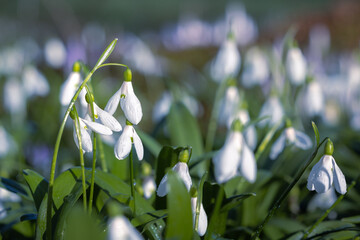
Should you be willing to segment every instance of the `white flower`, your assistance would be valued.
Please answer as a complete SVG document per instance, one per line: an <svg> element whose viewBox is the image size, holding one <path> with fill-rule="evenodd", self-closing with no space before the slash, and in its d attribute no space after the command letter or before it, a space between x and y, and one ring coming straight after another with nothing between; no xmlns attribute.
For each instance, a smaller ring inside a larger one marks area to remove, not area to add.
<svg viewBox="0 0 360 240"><path fill-rule="evenodd" d="M148 176L144 179L142 187L144 191L144 197L147 199L149 199L155 191L156 189L156 184L154 178L152 176Z"/></svg>
<svg viewBox="0 0 360 240"><path fill-rule="evenodd" d="M256 148L257 142L257 136L256 129L254 125L251 125L247 127L244 132L244 136L246 140L246 142L250 148L250 149L254 150ZM237 114L228 119L227 126L229 130L231 127L232 122L236 119L239 119L243 126L244 125L245 126L249 121L250 123L250 117L248 111L246 109L242 109L238 110Z"/></svg>
<svg viewBox="0 0 360 240"><path fill-rule="evenodd" d="M114 150L115 155L117 159L121 160L126 158L129 154L131 150L132 146L133 143L139 160L143 160L144 151L142 142L140 138L136 132L133 126L128 124L125 126L123 131L115 145Z"/></svg>
<svg viewBox="0 0 360 240"><path fill-rule="evenodd" d="M111 135L112 131L107 127L101 124L94 122L91 121L89 116L87 114L86 118L88 119L84 119L79 117L80 128L80 132L82 145L83 153L88 152L92 152L92 142L90 134L90 130L91 130L97 133L105 135ZM74 121L74 129L73 134L74 140L78 148L79 148L78 138L77 137L75 125L75 119Z"/></svg>
<svg viewBox="0 0 360 240"><path fill-rule="evenodd" d="M344 176L342 172L336 163L332 155L325 154L319 161L319 162L315 164L310 173L307 182L307 188L311 191L315 190L319 193L325 193L331 188L332 184L334 184L336 191L341 194L345 194L347 190L346 189L346 181Z"/></svg>
<svg viewBox="0 0 360 240"><path fill-rule="evenodd" d="M260 111L259 117L270 116L270 118L265 119L258 123L262 127L268 124L272 126L279 122L283 117L284 115L284 111L282 105L280 101L277 97L273 96L270 96L266 102L265 102Z"/></svg>
<svg viewBox="0 0 360 240"><path fill-rule="evenodd" d="M215 173L214 174L217 182L222 183L226 182L235 176L239 174L245 178L248 181L252 183L256 181L256 173L257 171L255 158L253 153L245 142L242 133L239 131L231 131L228 135L226 141L224 145L213 158L214 169Z"/></svg>
<svg viewBox="0 0 360 240"><path fill-rule="evenodd" d="M227 123L234 115L239 104L240 99L239 92L236 86L229 86L226 90L225 95L221 101L221 105L219 113L219 124L226 125ZM230 124L231 125L232 121Z"/></svg>
<svg viewBox="0 0 360 240"><path fill-rule="evenodd" d="M26 99L24 91L21 84L19 82L16 78L11 78L6 81L6 82L4 86L4 98L3 100L5 109L12 114L23 113L25 112L26 104Z"/></svg>
<svg viewBox="0 0 360 240"><path fill-rule="evenodd" d="M94 114L96 119L100 119L98 120L104 125L111 129L113 131L117 132L122 130L122 128L120 124L112 115L107 112L103 110L94 102L93 101L94 109ZM91 111L91 104L88 104L89 110L90 113Z"/></svg>
<svg viewBox="0 0 360 240"><path fill-rule="evenodd" d="M324 99L322 91L320 84L315 81L311 81L306 88L304 96L303 107L308 116L312 117L314 116L321 115L324 109Z"/></svg>
<svg viewBox="0 0 360 240"><path fill-rule="evenodd" d="M168 91L164 91L160 99L155 103L152 116L153 122L158 122L162 119L169 113L173 98L172 99L172 94Z"/></svg>
<svg viewBox="0 0 360 240"><path fill-rule="evenodd" d="M63 66L66 60L67 53L64 44L58 39L52 38L54 39L51 39L46 42L44 51L45 57L46 62L52 67L57 68L59 68Z"/></svg>
<svg viewBox="0 0 360 240"><path fill-rule="evenodd" d="M0 202L19 202L21 201L21 197L15 193L3 188L0 188Z"/></svg>
<svg viewBox="0 0 360 240"><path fill-rule="evenodd" d="M15 142L13 139L6 131L1 125L0 128L0 158L1 158L7 155L12 149L16 149L17 147Z"/></svg>
<svg viewBox="0 0 360 240"><path fill-rule="evenodd" d="M111 97L106 106L104 110L112 115L114 114L116 110L119 103L119 102L127 120L136 125L141 121L143 115L142 110L141 104L139 100L136 96L133 89L132 82L130 81L124 81L120 89Z"/></svg>
<svg viewBox="0 0 360 240"><path fill-rule="evenodd" d="M126 217L122 216L117 216L109 220L108 234L107 239L110 240L142 240L144 239L138 231L134 228Z"/></svg>
<svg viewBox="0 0 360 240"><path fill-rule="evenodd" d="M73 71L62 85L60 91L60 97L59 95L60 102L62 106L68 106L70 103L78 88L81 84L82 80L80 72ZM85 88L83 88L79 96L80 101L83 107L87 105L87 103L85 99L86 92Z"/></svg>
<svg viewBox="0 0 360 240"><path fill-rule="evenodd" d="M235 77L238 73L240 69L241 61L240 53L239 52L237 48L235 40L231 37L226 39L226 40L222 45L216 57L212 62L211 67L211 75L214 80L218 82L220 82L224 80L229 77Z"/></svg>
<svg viewBox="0 0 360 240"><path fill-rule="evenodd" d="M244 71L242 75L242 82L245 87L249 88L256 85L261 85L265 83L269 76L269 68L267 60L265 55L261 50L256 47L251 47L248 51L245 57L244 67Z"/></svg>
<svg viewBox="0 0 360 240"><path fill-rule="evenodd" d="M289 79L294 85L299 85L303 83L304 83L306 77L307 71L307 65L306 60L302 53L300 49L296 47L289 49L287 53L286 61L285 66L286 64L286 72Z"/></svg>
<svg viewBox="0 0 360 240"><path fill-rule="evenodd" d="M310 200L308 205L307 208L308 211L312 212L318 208L322 209L326 209L330 208L337 199L337 196L336 196L334 187L330 187L330 189L324 193L316 193L314 197Z"/></svg>
<svg viewBox="0 0 360 240"><path fill-rule="evenodd" d="M207 215L203 207L203 205L204 204L200 203L200 211L199 216L198 229L197 231L200 236L201 236L205 235L207 228L208 222ZM191 200L191 204L193 219L193 223L195 227L196 208L197 200L199 198L195 197L192 197Z"/></svg>
<svg viewBox="0 0 360 240"><path fill-rule="evenodd" d="M177 173L184 183L188 191L190 190L192 183L191 177L190 176L188 167L187 163L183 162L179 162L171 169L176 173ZM168 192L167 182L168 176L167 172L164 177L162 179L157 190L157 195L161 197L165 196Z"/></svg>
<svg viewBox="0 0 360 240"><path fill-rule="evenodd" d="M279 154L283 151L286 145L293 145L293 144L297 147L304 150L311 148L312 144L311 140L307 135L300 131L296 130L292 127L287 127L281 134L277 140L276 140L272 146L269 158L273 160L277 158Z"/></svg>
<svg viewBox="0 0 360 240"><path fill-rule="evenodd" d="M24 85L24 89L26 93L27 97L38 96L46 96L49 92L50 88L47 80L43 74L38 71L35 67L31 66L26 66L23 73L22 80Z"/></svg>

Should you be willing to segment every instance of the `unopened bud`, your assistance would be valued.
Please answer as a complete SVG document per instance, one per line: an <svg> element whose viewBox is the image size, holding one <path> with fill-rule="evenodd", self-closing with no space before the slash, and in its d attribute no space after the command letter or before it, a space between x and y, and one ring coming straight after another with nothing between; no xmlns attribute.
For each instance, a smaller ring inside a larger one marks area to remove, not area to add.
<svg viewBox="0 0 360 240"><path fill-rule="evenodd" d="M326 143L324 150L324 154L327 155L332 155L334 151L334 148L333 143L329 138L328 141Z"/></svg>
<svg viewBox="0 0 360 240"><path fill-rule="evenodd" d="M72 71L75 72L80 72L81 68L81 66L79 62L75 62L73 65Z"/></svg>
<svg viewBox="0 0 360 240"><path fill-rule="evenodd" d="M188 163L190 157L189 150L187 149L185 149L181 151L179 155L179 162Z"/></svg>
<svg viewBox="0 0 360 240"><path fill-rule="evenodd" d="M125 81L130 82L132 81L132 73L130 69L128 68L127 68L124 73L124 79Z"/></svg>

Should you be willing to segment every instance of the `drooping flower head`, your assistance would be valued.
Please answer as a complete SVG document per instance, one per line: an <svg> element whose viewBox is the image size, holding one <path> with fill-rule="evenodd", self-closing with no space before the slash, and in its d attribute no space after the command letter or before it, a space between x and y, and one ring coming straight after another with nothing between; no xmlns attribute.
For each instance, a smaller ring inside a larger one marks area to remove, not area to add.
<svg viewBox="0 0 360 240"><path fill-rule="evenodd" d="M130 153L132 146L132 144L134 144L135 150L139 160L143 160L144 150L143 145L141 140L134 128L132 123L131 122L127 120L123 131L115 145L114 149L115 157L120 160L122 160L126 158Z"/></svg>
<svg viewBox="0 0 360 240"><path fill-rule="evenodd" d="M106 106L104 110L112 115L114 114L118 106L119 102L127 120L136 125L141 121L143 115L142 110L141 104L134 92L132 84L132 74L130 69L127 69L124 73L125 80L119 90L111 97Z"/></svg>
<svg viewBox="0 0 360 240"><path fill-rule="evenodd" d="M309 79L309 83L306 87L303 98L303 102L302 102L305 113L310 117L319 116L323 113L324 109L324 98L322 89L320 84L312 78L307 78Z"/></svg>
<svg viewBox="0 0 360 240"><path fill-rule="evenodd" d="M220 105L221 105L219 113L219 124L224 125L228 123L229 119L233 118L234 115L239 105L240 100L240 96L238 88L237 88L235 79L229 79L228 82L228 86L225 92L225 94L222 100Z"/></svg>
<svg viewBox="0 0 360 240"><path fill-rule="evenodd" d="M342 172L336 163L332 155L334 150L333 144L329 138L325 146L325 152L321 159L315 164L310 173L307 182L307 187L310 191L314 191L314 190L318 193L325 193L330 189L333 184L337 192L341 194L345 194L347 190L346 189L347 187L345 178Z"/></svg>
<svg viewBox="0 0 360 240"><path fill-rule="evenodd" d="M122 240L126 239L137 240L142 240L144 239L138 231L133 226L125 216L115 216L109 220L108 227L108 234L107 239L110 240Z"/></svg>
<svg viewBox="0 0 360 240"><path fill-rule="evenodd" d="M286 65L286 73L288 77L292 84L297 85L299 85L305 82L305 80L307 72L307 65L306 60L301 51L298 47L293 47L288 50L286 60L285 67Z"/></svg>
<svg viewBox="0 0 360 240"><path fill-rule="evenodd" d="M189 172L189 169L187 164L190 159L190 153L188 149L185 149L180 152L179 157L179 161L172 169L182 180L186 187L189 192L192 182ZM157 191L157 195L161 197L165 196L168 192L167 182L168 176L167 172L162 179L158 187Z"/></svg>
<svg viewBox="0 0 360 240"><path fill-rule="evenodd" d="M274 160L275 159L277 158L280 153L284 150L285 146L289 145L293 145L301 149L305 150L309 149L312 145L312 142L310 138L304 133L295 129L294 128L289 118L286 121L286 127L279 137L274 143L272 146L270 154L270 159Z"/></svg>
<svg viewBox="0 0 360 240"><path fill-rule="evenodd" d="M253 153L247 145L241 132L243 127L239 119L236 119L233 123L232 129L229 133L226 140L224 145L213 158L214 169L215 173L214 174L217 182L222 183L226 182L237 175L241 175L248 181L252 183L256 181L256 173L257 171L255 157Z"/></svg>
<svg viewBox="0 0 360 240"><path fill-rule="evenodd" d="M266 56L260 49L256 47L251 47L247 52L245 57L244 66L244 71L242 74L242 82L244 86L245 87L250 88L256 85L263 85L266 81L268 78L270 73L268 64Z"/></svg>
<svg viewBox="0 0 360 240"><path fill-rule="evenodd" d="M204 236L206 232L208 224L207 214L206 213L203 207L203 205L204 204L200 203L200 210L198 220L198 227L197 231L199 235L200 236ZM193 220L193 224L195 228L196 211L196 209L198 198L198 196L196 187L193 185L190 190L191 201L191 205Z"/></svg>
<svg viewBox="0 0 360 240"><path fill-rule="evenodd" d="M275 94L276 93L271 93L270 97L267 100L263 105L260 111L259 116L260 117L270 116L270 118L265 119L261 121L258 125L262 127L268 125L272 126L279 122L283 117L284 115L284 111L281 103L279 99Z"/></svg>

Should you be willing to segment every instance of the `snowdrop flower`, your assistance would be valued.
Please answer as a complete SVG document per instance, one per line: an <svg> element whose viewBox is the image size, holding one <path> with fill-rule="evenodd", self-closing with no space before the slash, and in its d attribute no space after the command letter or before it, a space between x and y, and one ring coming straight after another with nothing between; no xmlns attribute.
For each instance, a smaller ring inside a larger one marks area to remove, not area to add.
<svg viewBox="0 0 360 240"><path fill-rule="evenodd" d="M179 157L179 161L172 169L182 180L184 183L188 191L190 190L192 183L192 181L189 173L189 169L187 164L189 160L190 156L189 151L188 149L185 149L180 152ZM164 177L162 179L158 187L157 191L157 195L161 197L165 196L168 192L167 182L168 176L167 172Z"/></svg>
<svg viewBox="0 0 360 240"><path fill-rule="evenodd" d="M312 117L320 115L323 111L324 107L324 100L323 93L321 87L321 85L317 82L313 80L306 86L306 87L303 100L303 108L306 113L309 117Z"/></svg>
<svg viewBox="0 0 360 240"><path fill-rule="evenodd" d="M238 73L240 69L241 61L240 53L237 48L235 40L232 34L230 33L226 40L222 45L216 57L211 64L211 76L216 82L220 82L230 77L235 77Z"/></svg>
<svg viewBox="0 0 360 240"><path fill-rule="evenodd" d="M220 104L219 119L219 124L224 125L226 125L231 117L233 116L237 109L240 101L240 97L238 89L236 86L236 82L233 80L229 82L229 87L226 89L225 94Z"/></svg>
<svg viewBox="0 0 360 240"><path fill-rule="evenodd" d="M115 145L114 150L115 155L117 159L122 160L126 158L129 154L132 148L133 143L139 160L143 160L144 151L142 142L140 138L136 132L132 124L132 123L127 120L123 131Z"/></svg>
<svg viewBox="0 0 360 240"><path fill-rule="evenodd" d="M275 160L278 156L284 149L286 145L294 145L299 148L305 150L309 149L312 145L312 141L311 140L307 135L300 131L296 130L292 127L291 121L288 118L286 122L286 127L279 137L274 143L272 146L270 153L270 159Z"/></svg>
<svg viewBox="0 0 360 240"><path fill-rule="evenodd" d="M119 90L111 97L106 106L104 110L112 115L114 114L120 101L120 106L124 113L127 120L136 125L141 121L143 115L142 110L141 104L139 100L136 96L133 89L132 82L132 74L130 69L127 69L124 74L125 80Z"/></svg>
<svg viewBox="0 0 360 240"><path fill-rule="evenodd" d="M246 143L242 134L241 131L243 127L239 119L237 119L233 122L232 129L228 135L224 145L213 158L214 169L215 173L214 173L216 181L220 184L220 183L224 183L239 174L239 175L243 176L246 180L252 183L255 182L257 170L256 165L255 156Z"/></svg>
<svg viewBox="0 0 360 240"><path fill-rule="evenodd" d="M7 215L7 210L5 206L4 205L5 202L19 202L21 201L21 197L18 195L6 189L2 188L0 188L0 220L6 217Z"/></svg>
<svg viewBox="0 0 360 240"><path fill-rule="evenodd" d="M144 239L138 231L134 228L126 217L122 216L116 216L112 218L111 218L109 222L108 233L107 239L110 240L142 240Z"/></svg>
<svg viewBox="0 0 360 240"><path fill-rule="evenodd" d="M260 122L259 121L259 126L263 127L269 124L272 126L279 122L282 119L284 115L284 111L281 103L278 97L274 96L270 96L266 102L265 102L260 111L259 117L271 116L270 117L270 118L265 119Z"/></svg>
<svg viewBox="0 0 360 240"><path fill-rule="evenodd" d="M15 78L11 78L6 81L6 82L4 86L4 106L7 111L11 114L23 113L25 112L26 104L26 99L23 88L19 81Z"/></svg>
<svg viewBox="0 0 360 240"><path fill-rule="evenodd" d="M101 124L94 122L92 122L90 117L88 114L85 119L79 117L80 131L82 145L83 153L88 152L92 152L92 144L91 135L90 137L91 130L97 133L105 135L111 135L112 131L107 127ZM70 115L74 122L74 129L73 134L74 140L78 148L79 148L79 144L76 131L75 123L76 119L75 114L71 111Z"/></svg>
<svg viewBox="0 0 360 240"><path fill-rule="evenodd" d="M335 190L333 186L331 186L329 190L324 193L316 193L314 197L310 200L308 206L307 205L307 210L311 212L315 211L318 208L322 209L326 209L330 208L337 199L337 197L335 193Z"/></svg>
<svg viewBox="0 0 360 240"><path fill-rule="evenodd" d="M58 39L55 38L48 40L45 45L44 51L45 57L46 62L52 67L55 68L59 68L63 66L66 60L67 53L64 44Z"/></svg>
<svg viewBox="0 0 360 240"><path fill-rule="evenodd" d="M151 176L152 172L152 169L150 164L146 162L143 162L142 167L142 172L145 177L142 184L142 188L144 193L144 197L147 199L149 199L155 191L156 189L156 184L153 176Z"/></svg>
<svg viewBox="0 0 360 240"><path fill-rule="evenodd" d="M45 78L43 74L38 71L35 67L31 66L27 66L24 70L22 78L23 83L25 92L26 92L27 97L38 96L46 96L49 92L50 88L46 78Z"/></svg>
<svg viewBox="0 0 360 240"><path fill-rule="evenodd" d="M10 136L2 126L0 126L0 158L1 158L7 155L11 150L16 148L16 144L12 137Z"/></svg>
<svg viewBox="0 0 360 240"><path fill-rule="evenodd" d="M59 95L60 102L62 106L68 106L70 103L72 99L82 82L82 78L80 72L81 67L79 63L75 62L73 66L73 70L72 71L66 80L62 85L60 91L60 97ZM79 98L82 106L87 106L87 103L85 99L86 91L84 87L80 93Z"/></svg>
<svg viewBox="0 0 360 240"><path fill-rule="evenodd" d="M242 75L242 82L244 86L248 88L252 87L256 85L261 85L265 83L268 78L270 73L268 63L265 55L261 50L256 47L251 47L248 51L245 57L244 67L244 71Z"/></svg>
<svg viewBox="0 0 360 240"><path fill-rule="evenodd" d="M250 123L250 117L247 108L247 103L243 101L241 109L238 110L236 114L229 118L227 125L228 129L232 128L231 127L232 122L236 119L239 119L244 127L249 121ZM254 150L256 148L257 142L257 136L256 129L254 125L249 125L244 131L244 136L247 143L250 148L250 149Z"/></svg>
<svg viewBox="0 0 360 240"><path fill-rule="evenodd" d="M203 207L203 205L204 204L200 203L200 209L198 221L198 227L197 231L199 235L200 236L204 236L206 232L208 224L207 214L206 213ZM198 199L197 195L198 196L196 188L193 186L192 186L190 191L191 199L191 206L193 218L193 224L195 228L196 211L196 207Z"/></svg>
<svg viewBox="0 0 360 240"><path fill-rule="evenodd" d="M288 50L286 60L286 64L285 62L287 76L288 76L290 81L295 85L299 85L303 83L304 83L306 77L307 71L307 65L306 60L301 51L298 47L293 47Z"/></svg>
<svg viewBox="0 0 360 240"><path fill-rule="evenodd" d="M155 103L153 110L153 114L152 116L153 122L158 122L162 119L169 113L173 98L172 99L172 94L168 91L164 91L160 99Z"/></svg>
<svg viewBox="0 0 360 240"><path fill-rule="evenodd" d="M88 104L88 110L90 114L92 114L91 103L92 102L93 102L94 110L94 116L96 120L97 121L107 127L113 131L118 132L122 130L122 128L120 124L112 115L107 112L103 110L94 102L94 98L92 94L91 93L87 93L85 96L85 98Z"/></svg>
<svg viewBox="0 0 360 240"><path fill-rule="evenodd" d="M342 172L336 163L332 155L334 150L332 141L329 138L326 144L324 154L317 164L315 164L310 173L307 182L307 188L311 191L316 190L317 193L325 193L331 188L332 184L334 184L336 191L344 195L347 191L347 187L345 178Z"/></svg>

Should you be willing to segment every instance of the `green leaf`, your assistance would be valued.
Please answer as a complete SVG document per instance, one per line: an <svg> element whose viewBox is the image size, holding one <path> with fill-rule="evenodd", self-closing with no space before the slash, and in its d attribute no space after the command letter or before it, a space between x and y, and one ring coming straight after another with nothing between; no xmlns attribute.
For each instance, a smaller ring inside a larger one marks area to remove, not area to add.
<svg viewBox="0 0 360 240"><path fill-rule="evenodd" d="M311 124L312 122L312 126L315 134L317 146L319 146L320 140L320 135L317 127L315 123L312 121Z"/></svg>
<svg viewBox="0 0 360 240"><path fill-rule="evenodd" d="M346 217L348 218L342 218L341 221L355 224L359 224L360 222L360 215L356 215L358 216Z"/></svg>
<svg viewBox="0 0 360 240"><path fill-rule="evenodd" d="M177 174L170 172L168 174L168 184L169 192L167 196L168 214L168 219L166 233L166 238L168 239L172 238L177 239L191 239L193 235L193 224L191 207L190 196L184 184Z"/></svg>
<svg viewBox="0 0 360 240"><path fill-rule="evenodd" d="M261 155L265 150L267 146L270 142L275 133L282 123L284 121L280 120L279 122L274 125L266 135L259 146L255 154L255 159L258 161Z"/></svg>
<svg viewBox="0 0 360 240"><path fill-rule="evenodd" d="M131 222L134 227L137 227L142 225L147 224L155 220L166 218L168 216L167 211L168 210L156 210L158 211L149 212L136 217L137 218L132 219Z"/></svg>
<svg viewBox="0 0 360 240"><path fill-rule="evenodd" d="M118 40L119 39L115 38L106 49L102 54L98 60L94 68L95 69L101 65L110 55L114 49Z"/></svg>
<svg viewBox="0 0 360 240"><path fill-rule="evenodd" d="M26 198L29 198L29 194L26 187L21 184L20 184L13 180L1 177L0 186L1 187L10 191L14 193L16 193Z"/></svg>
<svg viewBox="0 0 360 240"><path fill-rule="evenodd" d="M332 237L333 235L333 234L340 231L344 231L350 228L350 229L355 227L355 225L353 224L347 223L340 221L327 221L319 224L308 237L312 237L316 235L321 235L325 236L329 235L330 238L326 238L329 239L352 239L356 233L356 232L350 235L352 237L343 235L343 237L339 238L330 237L330 233ZM342 235L341 233L340 236Z"/></svg>
<svg viewBox="0 0 360 240"><path fill-rule="evenodd" d="M266 115L268 116L263 116L249 122L245 125L243 131L245 131L249 126L254 125L262 121L263 120L268 119L266 118L270 118L270 116Z"/></svg>
<svg viewBox="0 0 360 240"><path fill-rule="evenodd" d="M156 174L155 181L157 186L159 185L166 172L166 169L171 167L175 165L177 163L178 159L178 155L173 147L168 146L164 146L161 150L157 158L156 165Z"/></svg>
<svg viewBox="0 0 360 240"><path fill-rule="evenodd" d="M139 129L136 130L143 143L148 150L156 157L157 157L161 150L161 144L159 143L152 137Z"/></svg>
<svg viewBox="0 0 360 240"><path fill-rule="evenodd" d="M246 194L242 194L234 196L233 196L224 200L223 203L222 207L220 211L223 212L229 211L231 209L236 207L241 204L242 201L248 198L257 195L254 193L244 193Z"/></svg>
<svg viewBox="0 0 360 240"><path fill-rule="evenodd" d="M171 142L173 145L180 146L191 146L193 150L193 157L199 157L203 152L203 144L200 129L196 120L186 107L182 103L178 102L179 103L173 103L170 110L169 114L167 117L167 126L170 132Z"/></svg>
<svg viewBox="0 0 360 240"><path fill-rule="evenodd" d="M39 211L41 203L48 190L48 181L42 176L38 173L32 170L28 169L24 170L23 171L23 175L27 184L28 184L30 190L36 207L37 211Z"/></svg>

